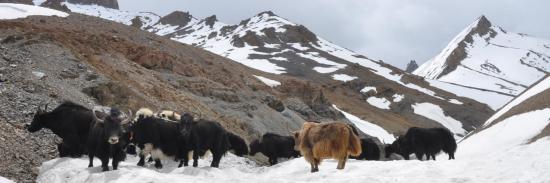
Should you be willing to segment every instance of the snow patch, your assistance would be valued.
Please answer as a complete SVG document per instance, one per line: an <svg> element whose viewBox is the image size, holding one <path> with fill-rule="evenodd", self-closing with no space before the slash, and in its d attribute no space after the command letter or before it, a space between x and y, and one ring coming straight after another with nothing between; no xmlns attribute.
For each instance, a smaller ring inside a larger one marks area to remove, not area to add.
<svg viewBox="0 0 550 183"><path fill-rule="evenodd" d="M464 103L456 99L450 99L449 102L455 104L461 105Z"/></svg>
<svg viewBox="0 0 550 183"><path fill-rule="evenodd" d="M13 181L4 177L0 176L0 183L15 183L15 181Z"/></svg>
<svg viewBox="0 0 550 183"><path fill-rule="evenodd" d="M4 3L0 3L0 19L10 19L25 18L29 16L52 16L67 17L68 15L69 14L63 12L47 8L29 5L22 4Z"/></svg>
<svg viewBox="0 0 550 183"><path fill-rule="evenodd" d="M337 80L345 82L353 80L358 78L359 77L352 76L346 75L348 74L336 74L332 75L332 78L335 80Z"/></svg>
<svg viewBox="0 0 550 183"><path fill-rule="evenodd" d="M546 126L550 124L550 108L546 108L546 109L534 111L516 115L508 118L463 140L459 145L457 152L457 157L464 156L475 156L473 155L481 156L488 152L495 152L506 151L506 150L526 143L541 132ZM533 159L538 159L539 155L533 157Z"/></svg>
<svg viewBox="0 0 550 183"><path fill-rule="evenodd" d="M461 136L465 135L466 131L462 127L462 123L459 121L454 119L454 118L445 115L443 110L440 106L430 103L416 103L412 105L414 112L415 113L422 116L435 121L439 123L443 126L448 129L453 133L455 134L455 139L457 139L457 135Z"/></svg>
<svg viewBox="0 0 550 183"><path fill-rule="evenodd" d="M370 105L371 105L381 109L384 109L389 110L390 108L391 102L386 99L387 98L370 97L366 100Z"/></svg>
<svg viewBox="0 0 550 183"><path fill-rule="evenodd" d="M395 94L391 97L393 97L393 102L397 102L395 103L402 101L400 100L404 99L404 95L402 94Z"/></svg>
<svg viewBox="0 0 550 183"><path fill-rule="evenodd" d="M391 134L381 127L377 125L361 119L358 117L339 109L336 105L333 105L334 108L339 111L343 113L345 117L355 125L360 130L365 133L369 135L377 138L381 141L386 143L390 143L394 141L395 137Z"/></svg>
<svg viewBox="0 0 550 183"><path fill-rule="evenodd" d="M253 75L265 84L271 87L275 87L280 85L282 84L278 81L274 80L261 76Z"/></svg>
<svg viewBox="0 0 550 183"><path fill-rule="evenodd" d="M365 86L364 88L359 91L362 93L366 93L372 90L376 93L377 92L376 87L369 86Z"/></svg>
<svg viewBox="0 0 550 183"><path fill-rule="evenodd" d="M32 71L32 74L38 78L39 79L41 79L45 77L47 75L45 73L37 71Z"/></svg>

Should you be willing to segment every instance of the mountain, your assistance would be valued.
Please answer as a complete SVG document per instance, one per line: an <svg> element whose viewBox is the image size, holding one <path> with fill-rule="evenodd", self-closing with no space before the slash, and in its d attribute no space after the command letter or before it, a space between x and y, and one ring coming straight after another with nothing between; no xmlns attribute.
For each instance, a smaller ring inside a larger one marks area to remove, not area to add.
<svg viewBox="0 0 550 183"><path fill-rule="evenodd" d="M417 64L415 60L411 60L407 65L405 70L407 73L411 73L416 70L419 66Z"/></svg>
<svg viewBox="0 0 550 183"><path fill-rule="evenodd" d="M432 86L421 78L407 73L382 61L374 60L332 43L318 36L304 26L292 22L269 11L262 12L235 25L220 23L215 15L201 19L193 16L188 12L176 11L164 16L143 12L138 13L113 9L95 5L64 3L72 12L95 16L136 27L179 42L195 46L230 59L251 68L266 72L256 77L263 81L272 81L265 84L282 83L283 87L275 85L274 89L286 93L297 90L283 83L292 81L284 78L290 77L320 86L327 103L333 104L339 109L364 121L382 128L393 134L402 132L410 126L421 126L425 127L444 126L450 128L459 136L463 136L466 132L474 129L494 111L488 106L471 99L458 96L447 91ZM319 120L302 110L301 115L307 120ZM282 103L294 103L288 99Z"/></svg>
<svg viewBox="0 0 550 183"><path fill-rule="evenodd" d="M485 103L492 105L495 110L500 107L534 83L549 73L550 69L550 40L536 38L529 35L509 32L498 26L492 24L485 16L482 16L475 21L460 33L436 56L423 64L412 73L430 80L435 80L449 84L467 87L497 94L501 96ZM468 95L472 98L476 99L475 95ZM467 95L467 94L456 93L459 95Z"/></svg>

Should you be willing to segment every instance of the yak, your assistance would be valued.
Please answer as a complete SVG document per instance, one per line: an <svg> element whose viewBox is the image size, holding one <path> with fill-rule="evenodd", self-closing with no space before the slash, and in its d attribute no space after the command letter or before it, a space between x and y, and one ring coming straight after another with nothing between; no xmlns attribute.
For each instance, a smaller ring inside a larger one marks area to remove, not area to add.
<svg viewBox="0 0 550 183"><path fill-rule="evenodd" d="M198 158L205 155L205 154L209 149L213 156L213 160L210 166L213 167L219 167L219 164L222 157L230 148L230 144L227 132L219 123L212 121L201 119L195 121L191 115L186 113L181 117L180 124L181 133L182 137L186 143L186 147L187 152L186 154L192 151L193 157L193 167L198 167ZM189 161L184 159L185 160L180 161L180 168L183 163L186 167Z"/></svg>
<svg viewBox="0 0 550 183"><path fill-rule="evenodd" d="M278 158L289 158L293 157L295 158L300 156L300 152L296 151L294 148L295 145L294 138L290 136L284 136L272 133L265 133L259 140L255 140L250 143L250 155L254 156L257 153L261 153L268 157L270 165L274 165L278 163Z"/></svg>
<svg viewBox="0 0 550 183"><path fill-rule="evenodd" d="M179 123L169 122L163 119L150 116L148 117L139 117L137 121L129 128L132 135L132 141L143 150L139 154L140 159L137 165L140 166L144 166L145 162L145 158L147 155L151 155L155 162L155 167L159 169L163 167L161 160L166 159L182 160L187 160L187 156L183 154L188 152L184 151L185 143L181 137Z"/></svg>
<svg viewBox="0 0 550 183"><path fill-rule="evenodd" d="M423 128L413 127L408 129L405 135L399 138L385 149L386 153L386 157L389 157L391 153L395 153L399 154L408 160L410 154L414 153L418 160L422 160L425 154L428 161L430 159L435 160L435 155L441 151L443 151L449 155L449 159L455 159L454 154L457 148L457 145L452 133L448 129L444 128Z"/></svg>
<svg viewBox="0 0 550 183"><path fill-rule="evenodd" d="M32 133L40 130L44 128L50 129L56 135L63 139L62 143L58 145L59 157L79 157L82 155L87 153L87 149L86 144L89 132L94 120L90 109L69 101L65 101L52 111L47 113L47 104L43 110L39 107L34 115L32 122L26 125L25 126L28 131Z"/></svg>
<svg viewBox="0 0 550 183"><path fill-rule="evenodd" d="M126 156L124 152L124 147L127 143L123 137L123 133L124 133L122 125L123 125L131 121L131 112L129 112L130 116L123 119L122 114L119 110L115 108L111 108L110 112L103 119L97 118L96 114L96 110L93 110L93 117L95 118L95 122L90 132L87 145L89 150L88 154L89 158L89 163L88 167L93 167L93 160L95 156L100 159L102 163L102 171L107 171L110 169L108 167L109 159L112 158L112 164L113 170L117 170L119 162L124 160Z"/></svg>
<svg viewBox="0 0 550 183"><path fill-rule="evenodd" d="M227 135L229 143L229 150L232 150L236 156L242 157L250 152L247 145L244 139L243 139L237 135L230 132L227 132Z"/></svg>
<svg viewBox="0 0 550 183"><path fill-rule="evenodd" d="M295 149L300 151L306 161L310 163L311 167L311 172L318 172L319 170L318 166L324 158L325 159L332 158L338 160L337 169L344 169L349 155L356 156L360 155L361 151L361 145L359 137L358 137L350 126L344 123L337 122L331 123L322 123L322 124L310 122L305 122L303 125L301 130L294 132Z"/></svg>
<svg viewBox="0 0 550 183"><path fill-rule="evenodd" d="M380 150L378 146L374 141L373 139L369 138L361 138L361 143L362 151L360 155L358 156L350 156L350 158L360 160L379 160L380 158Z"/></svg>

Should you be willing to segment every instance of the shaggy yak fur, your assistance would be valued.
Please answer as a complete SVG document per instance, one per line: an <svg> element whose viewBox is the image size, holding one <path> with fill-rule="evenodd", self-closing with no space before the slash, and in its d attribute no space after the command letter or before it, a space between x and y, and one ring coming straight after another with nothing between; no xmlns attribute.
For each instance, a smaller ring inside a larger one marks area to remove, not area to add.
<svg viewBox="0 0 550 183"><path fill-rule="evenodd" d="M68 101L66 101L50 112L46 112L47 108L47 104L45 109L38 108L31 123L26 125L26 129L30 132L35 132L45 128L49 129L58 136L63 139L62 143L57 145L58 151L60 157L79 157L82 155L87 153L87 149L86 145L89 132L94 120L91 110L78 104Z"/></svg>
<svg viewBox="0 0 550 183"><path fill-rule="evenodd" d="M349 155L356 156L361 155L361 143L359 137L354 133L352 128L347 124L338 122L332 123L320 123L305 122L301 130L294 133L295 145L295 149L300 151L303 156L304 156L305 160L309 162L311 166L311 172L315 172L319 171L318 166L322 160L332 158L338 160L338 164L337 169L345 169L345 164Z"/></svg>
<svg viewBox="0 0 550 183"><path fill-rule="evenodd" d="M369 138L361 138L361 142L362 152L359 156L350 156L350 158L360 160L379 160L380 158L380 150L378 146L374 141L373 139Z"/></svg>
<svg viewBox="0 0 550 183"><path fill-rule="evenodd" d="M444 128L423 128L413 127L408 129L407 133L403 136L398 138L395 142L385 148L387 158L392 153L396 153L401 155L407 160L409 159L409 155L413 153L416 155L417 159L422 160L424 155L426 155L428 161L431 157L431 159L435 160L435 155L442 150L449 155L449 159L455 159L454 154L456 150L457 146L456 142L452 134L448 129Z"/></svg>
<svg viewBox="0 0 550 183"><path fill-rule="evenodd" d="M270 165L274 165L278 163L278 158L288 158L295 157L295 158L300 156L300 152L299 152L294 149L295 143L293 136L284 136L272 133L265 133L261 139L252 141L250 144L250 155L254 156L258 152L263 154L269 158Z"/></svg>

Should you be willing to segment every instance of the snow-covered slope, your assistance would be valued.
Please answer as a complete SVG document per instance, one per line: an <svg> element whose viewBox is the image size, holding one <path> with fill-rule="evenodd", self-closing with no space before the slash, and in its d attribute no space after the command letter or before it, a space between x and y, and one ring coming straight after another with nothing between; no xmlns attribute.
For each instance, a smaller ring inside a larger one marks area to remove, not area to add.
<svg viewBox="0 0 550 183"><path fill-rule="evenodd" d="M431 80L478 89L487 92L491 92L493 96L499 94L503 96L491 100L485 103L494 106L501 106L514 96L516 96L532 84L550 72L550 40L542 39L523 34L519 34L506 31L500 27L491 24L486 17L482 16L474 22L456 36L441 53L425 63L413 72L415 74ZM460 95L462 92L455 92Z"/></svg>
<svg viewBox="0 0 550 183"><path fill-rule="evenodd" d="M501 151L505 150L529 143L538 138L550 135L543 132L546 128L550 128L550 76L548 76L524 92L506 105L490 118L485 123L483 127L475 131L471 135L460 142L458 155L471 155L482 154L487 151Z"/></svg>
<svg viewBox="0 0 550 183"><path fill-rule="evenodd" d="M55 16L64 17L68 16L68 14L63 12L46 8L36 6L20 4L4 3L0 3L0 19L11 19L24 18L30 16L36 15L37 16Z"/></svg>
<svg viewBox="0 0 550 183"><path fill-rule="evenodd" d="M245 159L230 154L221 159L220 169L207 167L209 160L201 160L198 168L188 167L176 168L177 162L168 161L163 169L157 171L151 164L146 168L136 166L137 159L132 157L120 164L118 171L100 172L99 160L95 160L96 167L87 168L88 158L59 158L44 162L40 169L37 182L41 183L58 182L88 182L92 183L107 182L134 182L138 183L153 182L272 182L276 183L293 182L325 182L329 183L342 182L350 183L369 182L408 182L412 183L441 182L549 182L548 172L550 171L550 138L545 138L528 145L516 146L500 151L486 151L477 156L457 155L455 160L446 160L445 155L439 157L438 161L419 161L415 160L385 161L368 161L348 160L345 170L336 170L337 161L325 159L319 167L320 171L316 173L309 173L309 164L302 158L295 159L272 166L259 166Z"/></svg>

